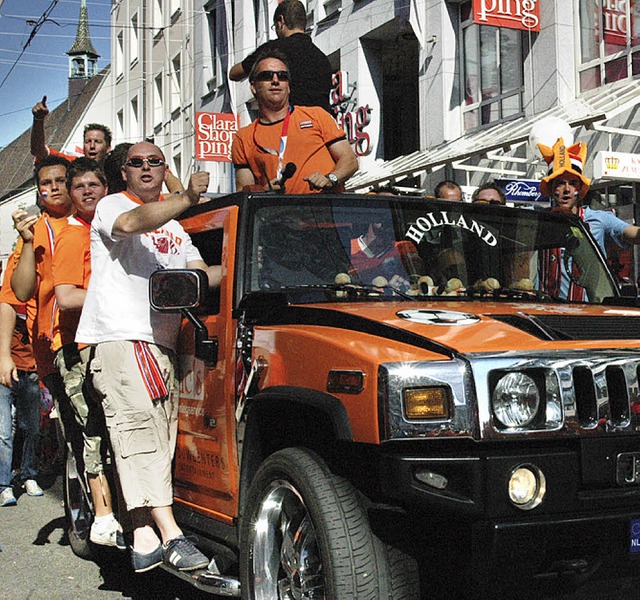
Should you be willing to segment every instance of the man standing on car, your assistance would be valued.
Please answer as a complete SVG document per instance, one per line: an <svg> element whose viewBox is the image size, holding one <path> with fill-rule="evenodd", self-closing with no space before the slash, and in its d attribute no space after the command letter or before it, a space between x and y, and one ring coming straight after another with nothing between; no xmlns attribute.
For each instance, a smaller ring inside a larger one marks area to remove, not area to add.
<svg viewBox="0 0 640 600"><path fill-rule="evenodd" d="M290 74L286 58L279 50L268 50L259 55L249 75L252 91L258 103L259 116L253 123L240 129L234 139L232 149L232 158L236 173L236 187L239 192L246 188L252 190L280 190L285 188L286 193L307 193L343 190L343 184L358 169L358 161L346 138L346 134L326 111L319 108L290 105ZM296 166L294 170L288 173L289 163Z"/></svg>
<svg viewBox="0 0 640 600"><path fill-rule="evenodd" d="M174 193L159 201L167 167L162 151L152 143L142 142L130 147L122 172L127 188L124 192L108 195L97 206L91 229L91 256L92 272L76 336L76 342L96 346L89 370L94 388L101 396L122 490L133 525L132 565L136 572L148 571L164 562L176 570L189 571L206 567L209 561L183 534L172 513L173 493L171 469L177 435L178 397L175 373L175 349L180 323L180 315L156 313L150 309L148 297L149 276L158 268L207 268L188 235L175 219L185 210L198 202L208 185L209 172L193 173L186 191ZM210 278L219 273L219 268L209 270Z"/></svg>
<svg viewBox="0 0 640 600"><path fill-rule="evenodd" d="M307 18L305 6L300 0L282 0L276 7L273 17L273 27L278 39L268 41L243 60L232 67L229 72L229 79L239 82L248 76L261 52L268 49L277 49L285 54L290 66L292 78L291 91L291 103L295 105L308 106L318 106L330 112L329 102L332 83L332 69L329 59L319 48L312 43L310 36L305 33Z"/></svg>

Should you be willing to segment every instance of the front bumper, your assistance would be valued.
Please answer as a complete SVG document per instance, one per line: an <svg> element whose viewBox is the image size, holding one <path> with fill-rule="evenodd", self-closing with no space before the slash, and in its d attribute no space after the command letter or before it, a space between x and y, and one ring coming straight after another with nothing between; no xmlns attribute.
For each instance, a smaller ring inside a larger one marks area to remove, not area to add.
<svg viewBox="0 0 640 600"><path fill-rule="evenodd" d="M444 567L454 565L457 573L483 590L497 580L532 578L544 581L555 580L574 583L599 573L606 574L636 570L640 563L640 553L631 552L631 523L640 517L640 485L620 486L616 481L616 457L621 453L638 447L638 441L629 436L613 440L574 440L571 444L522 449L522 445L494 445L478 452L478 447L470 443L466 453L452 452L453 444L443 444L435 453L433 445L395 446L392 453L384 449L380 454L378 488L379 498L390 506L401 507L404 516L401 528L414 539L412 543L431 566L440 564L440 557L447 556ZM507 491L509 475L521 464L535 464L546 476L547 492L543 502L533 510L523 511L510 502ZM424 472L436 473L436 482L448 482L442 490L424 483ZM426 447L431 450L429 454L408 451Z"/></svg>

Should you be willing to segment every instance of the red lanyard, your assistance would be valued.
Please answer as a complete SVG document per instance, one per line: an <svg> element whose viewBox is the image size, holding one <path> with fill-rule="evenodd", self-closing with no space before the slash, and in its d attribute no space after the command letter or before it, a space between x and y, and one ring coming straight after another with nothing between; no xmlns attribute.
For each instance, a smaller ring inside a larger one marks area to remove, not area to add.
<svg viewBox="0 0 640 600"><path fill-rule="evenodd" d="M264 147L257 142L256 137L256 133L259 122L259 118L254 121L253 134L253 141L256 147L262 152L270 154L278 157L278 161L276 178L280 178L284 160L284 154L286 149L290 117L294 107L290 106L284 119L283 120L280 141L280 146L279 151L269 148ZM265 171L264 175L269 179Z"/></svg>

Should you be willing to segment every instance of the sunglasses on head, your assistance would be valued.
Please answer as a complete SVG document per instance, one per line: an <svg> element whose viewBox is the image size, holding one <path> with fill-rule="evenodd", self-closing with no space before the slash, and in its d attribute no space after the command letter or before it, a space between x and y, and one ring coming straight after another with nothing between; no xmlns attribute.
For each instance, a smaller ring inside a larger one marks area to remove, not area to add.
<svg viewBox="0 0 640 600"><path fill-rule="evenodd" d="M126 166L136 168L141 168L146 161L149 167L159 167L164 165L165 161L158 157L151 157L147 158L137 157L131 157L125 164Z"/></svg>
<svg viewBox="0 0 640 600"><path fill-rule="evenodd" d="M277 75L279 81L289 81L290 76L288 71L284 70L275 71L271 70L265 70L258 73L254 76L254 81L263 82L270 82L273 78L274 75Z"/></svg>

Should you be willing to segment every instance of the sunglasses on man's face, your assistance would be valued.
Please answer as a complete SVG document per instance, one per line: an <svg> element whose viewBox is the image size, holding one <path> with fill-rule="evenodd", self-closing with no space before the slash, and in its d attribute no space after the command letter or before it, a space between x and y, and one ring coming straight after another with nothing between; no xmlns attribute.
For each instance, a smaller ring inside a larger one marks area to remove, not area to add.
<svg viewBox="0 0 640 600"><path fill-rule="evenodd" d="M126 166L136 168L141 168L146 161L149 167L159 167L164 165L165 161L158 157L151 157L147 158L137 157L131 157L125 164Z"/></svg>
<svg viewBox="0 0 640 600"><path fill-rule="evenodd" d="M254 81L261 82L268 82L272 81L274 75L276 75L279 81L289 81L290 76L288 71L284 70L277 71L269 70L265 70L258 73L254 76Z"/></svg>
<svg viewBox="0 0 640 600"><path fill-rule="evenodd" d="M501 205L503 201L493 198L478 198L473 202L480 203L496 205Z"/></svg>

